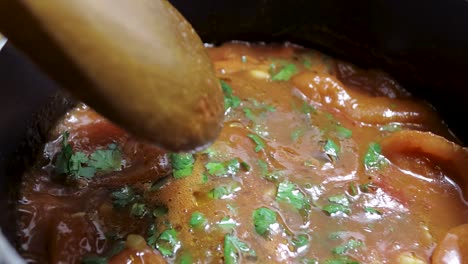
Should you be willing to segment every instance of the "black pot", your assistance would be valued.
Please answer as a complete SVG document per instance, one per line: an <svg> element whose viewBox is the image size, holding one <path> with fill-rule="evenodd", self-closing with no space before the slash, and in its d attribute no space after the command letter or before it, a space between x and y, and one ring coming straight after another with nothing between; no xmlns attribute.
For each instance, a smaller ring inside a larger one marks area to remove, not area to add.
<svg viewBox="0 0 468 264"><path fill-rule="evenodd" d="M231 40L274 42L288 41L306 46L354 63L365 68L379 68L391 74L406 88L414 94L431 102L439 111L453 132L464 142L468 142L468 132L465 128L465 117L468 113L468 108L463 106L468 100L468 0L387 1L375 0L342 1L338 0L319 1L303 0L278 1L270 0L226 0L222 1L204 0L192 1L172 0L173 5L189 20L205 42L216 44ZM73 103L58 87L11 45L7 44L0 53L0 85L2 89L0 101L0 226L2 231L13 245L15 240L15 204L18 199L17 191L24 169L29 166L41 149L49 130L54 123ZM0 263L8 263L2 257L1 240L0 236Z"/></svg>

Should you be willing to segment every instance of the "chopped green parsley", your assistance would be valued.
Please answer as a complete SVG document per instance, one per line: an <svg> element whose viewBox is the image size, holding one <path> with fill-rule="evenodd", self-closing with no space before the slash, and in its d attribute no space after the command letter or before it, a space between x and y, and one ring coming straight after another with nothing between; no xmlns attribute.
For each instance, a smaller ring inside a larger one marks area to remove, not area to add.
<svg viewBox="0 0 468 264"><path fill-rule="evenodd" d="M352 131L340 125L338 125L335 127L335 131L336 131L338 137L343 139L347 139L351 138L352 134Z"/></svg>
<svg viewBox="0 0 468 264"><path fill-rule="evenodd" d="M124 187L111 193L112 200L113 204L114 207L118 208L122 208L136 200L136 196L132 188L126 186Z"/></svg>
<svg viewBox="0 0 468 264"><path fill-rule="evenodd" d="M383 215L381 214L383 213L378 210L374 208L368 207L364 207L364 211L368 213L372 214Z"/></svg>
<svg viewBox="0 0 468 264"><path fill-rule="evenodd" d="M156 249L158 249L162 256L166 257L173 256L180 247L181 243L178 239L177 235L177 231L174 229L170 228L165 230L161 233L156 241L155 245Z"/></svg>
<svg viewBox="0 0 468 264"><path fill-rule="evenodd" d="M281 172L279 171L269 171L268 164L263 160L259 159L257 162L260 168L261 176L266 179L272 181L278 181L281 175Z"/></svg>
<svg viewBox="0 0 468 264"><path fill-rule="evenodd" d="M362 241L354 239L351 239L346 242L346 243L334 248L332 251L332 253L339 255L343 255L344 254L348 251L350 250L354 250L363 246L364 246L364 243Z"/></svg>
<svg viewBox="0 0 468 264"><path fill-rule="evenodd" d="M338 155L340 151L340 147L332 140L331 139L327 139L323 147L324 152L331 158L329 159L336 160L338 157Z"/></svg>
<svg viewBox="0 0 468 264"><path fill-rule="evenodd" d="M249 108L243 108L243 111L246 117L250 120L255 122L255 118L256 120L254 113L253 115L253 111Z"/></svg>
<svg viewBox="0 0 468 264"><path fill-rule="evenodd" d="M275 81L287 81L298 72L296 65L292 64L288 64L281 68L281 70L274 75L273 74L272 80Z"/></svg>
<svg viewBox="0 0 468 264"><path fill-rule="evenodd" d="M350 204L348 199L344 194L340 194L338 195L330 196L327 200L333 203L340 204L347 206Z"/></svg>
<svg viewBox="0 0 468 264"><path fill-rule="evenodd" d="M372 142L371 142L368 147L367 151L364 157L364 164L366 169L369 170L374 170L379 169L383 166L384 166L389 163L388 162L385 157L381 154L381 147L378 143Z"/></svg>
<svg viewBox="0 0 468 264"><path fill-rule="evenodd" d="M351 212L351 210L349 206L350 205L349 201L345 195L336 195L328 198L329 204L326 205L321 209L331 215L332 214L340 212L344 213L349 215Z"/></svg>
<svg viewBox="0 0 468 264"><path fill-rule="evenodd" d="M229 232L233 230L234 230L235 226L236 228L237 223L235 220L227 216L225 216L216 224L222 229Z"/></svg>
<svg viewBox="0 0 468 264"><path fill-rule="evenodd" d="M189 221L190 226L194 228L199 228L205 226L205 225L207 222L207 220L204 214L200 212L196 211L194 212L193 212Z"/></svg>
<svg viewBox="0 0 468 264"><path fill-rule="evenodd" d="M172 166L173 174L174 178L179 179L184 178L191 175L192 173L195 160L192 154L188 153L173 153L171 154L170 155L170 159Z"/></svg>
<svg viewBox="0 0 468 264"><path fill-rule="evenodd" d="M346 256L336 256L335 258L329 259L324 262L324 264L361 264L357 261L353 260L350 258Z"/></svg>
<svg viewBox="0 0 468 264"><path fill-rule="evenodd" d="M109 144L108 149L102 150L97 150L91 154L88 166L94 168L99 171L111 171L120 170L122 165L122 160L121 153L118 149L117 144Z"/></svg>
<svg viewBox="0 0 468 264"><path fill-rule="evenodd" d="M303 101L303 103L301 107L301 112L305 114L311 114L315 112L317 110L312 105L305 101Z"/></svg>
<svg viewBox="0 0 468 264"><path fill-rule="evenodd" d="M89 155L89 156L83 152L74 152L71 145L68 142L69 134L68 130L62 134L62 149L57 155L55 162L55 171L59 174L65 174L70 176L73 178L84 178L89 179L93 177L96 172L104 172L121 170L122 165L122 158L121 153L116 144L109 144L108 148L106 149L97 150Z"/></svg>
<svg viewBox="0 0 468 264"><path fill-rule="evenodd" d="M218 186L212 189L208 192L208 197L214 199L223 199L227 198L232 194L235 192L240 190L241 188L239 184L237 183L232 183L234 184L222 185Z"/></svg>
<svg viewBox="0 0 468 264"><path fill-rule="evenodd" d="M244 256L252 257L256 257L256 252L252 249L251 249L249 245L241 240L235 236L230 234L226 234L224 240L224 263L227 264L235 264L239 263L239 255L241 254Z"/></svg>
<svg viewBox="0 0 468 264"><path fill-rule="evenodd" d="M247 136L253 140L256 145L255 150L255 152L258 152L265 148L265 144L261 137L255 134L248 134Z"/></svg>
<svg viewBox="0 0 468 264"><path fill-rule="evenodd" d="M291 242L293 246L297 249L307 246L309 243L309 237L305 234L300 234L293 238Z"/></svg>
<svg viewBox="0 0 468 264"><path fill-rule="evenodd" d="M145 204L141 203L134 203L131 208L130 212L133 216L141 218L142 217L147 213L146 206Z"/></svg>
<svg viewBox="0 0 468 264"><path fill-rule="evenodd" d="M290 204L295 208L299 210L303 209L303 208L307 207L308 203L308 202L304 194L298 189L296 185L290 182L286 181L284 181L279 184L276 197L276 200L286 202Z"/></svg>
<svg viewBox="0 0 468 264"><path fill-rule="evenodd" d="M231 87L229 84L222 80L220 80L221 85L224 95L224 102L225 108L226 110L231 109L238 108L236 107L240 106L241 101L239 97L233 95L233 92Z"/></svg>
<svg viewBox="0 0 468 264"><path fill-rule="evenodd" d="M168 212L168 208L165 206L157 206L153 211L152 213L153 217L161 217L167 214Z"/></svg>
<svg viewBox="0 0 468 264"><path fill-rule="evenodd" d="M221 177L221 176L234 175L237 173L241 165L241 164L238 159L235 158L225 162L208 162L205 166L206 169L209 175Z"/></svg>
<svg viewBox="0 0 468 264"><path fill-rule="evenodd" d="M276 223L277 223L277 216L276 212L270 209L262 207L257 209L253 212L253 219L255 230L258 234L263 235L264 235L270 230L270 226Z"/></svg>
<svg viewBox="0 0 468 264"><path fill-rule="evenodd" d="M325 206L324 205L323 210L326 212L331 215L332 214L336 213L341 212L348 214L352 213L351 212L350 208L346 206L339 204L329 204Z"/></svg>

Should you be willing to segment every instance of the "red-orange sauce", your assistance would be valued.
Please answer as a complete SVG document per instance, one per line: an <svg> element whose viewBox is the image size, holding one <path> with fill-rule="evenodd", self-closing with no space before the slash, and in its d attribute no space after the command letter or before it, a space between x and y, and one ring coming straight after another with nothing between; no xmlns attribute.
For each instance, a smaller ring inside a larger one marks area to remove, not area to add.
<svg viewBox="0 0 468 264"><path fill-rule="evenodd" d="M217 141L207 150L194 155L195 162L190 176L174 178L169 155L156 147L141 143L84 105L72 109L56 127L35 166L24 175L18 207L19 221L19 250L24 258L34 263L79 263L94 258L104 262L87 263L269 263L430 263L433 252L449 230L468 222L468 207L462 193L467 175L467 150L451 142L456 140L431 106L414 98L387 74L377 71L365 71L315 51L292 45L271 46L231 43L208 49L218 76L232 91L232 96L226 91L227 103L233 107L226 110L224 127ZM113 143L118 146L123 162L117 171L97 173L90 179L57 174L55 166L65 130L70 132L69 142L75 152L82 152L88 155ZM263 207L277 215L261 235L256 227L255 211ZM134 198L123 207L115 206L115 194L125 187L133 192ZM209 170L237 159L237 169L217 176ZM129 234L137 235L139 247L126 240ZM228 193L215 197L212 190L220 186ZM190 220L201 214L201 226L195 227ZM467 257L466 249L458 249L459 256ZM238 243L228 244L233 237Z"/></svg>

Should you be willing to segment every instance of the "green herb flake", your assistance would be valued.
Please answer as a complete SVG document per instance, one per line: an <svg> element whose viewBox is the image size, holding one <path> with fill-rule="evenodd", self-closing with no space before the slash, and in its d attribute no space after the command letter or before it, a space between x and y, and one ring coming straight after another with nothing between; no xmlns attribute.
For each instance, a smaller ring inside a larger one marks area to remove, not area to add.
<svg viewBox="0 0 468 264"><path fill-rule="evenodd" d="M71 146L68 142L69 135L70 135L68 131L66 131L62 133L62 139L61 143L62 147L61 151L57 154L57 157L55 163L55 171L59 174L67 174L70 172L69 167L69 161L71 157L73 154L73 150Z"/></svg>
<svg viewBox="0 0 468 264"><path fill-rule="evenodd" d="M156 247L164 257L166 257L173 256L180 247L180 242L177 237L177 232L176 230L171 228L172 229L167 229L162 232L159 236L157 240L155 245Z"/></svg>
<svg viewBox="0 0 468 264"><path fill-rule="evenodd" d="M89 159L84 152L76 152L70 157L69 164L69 172L73 177L78 178L76 177L81 177L89 179L93 177L94 176L96 172L96 168L94 167L83 167L83 165L88 165Z"/></svg>
<svg viewBox="0 0 468 264"><path fill-rule="evenodd" d="M213 147L209 147L200 153L205 154L210 158L212 158L216 156L217 155L217 151L212 148Z"/></svg>
<svg viewBox="0 0 468 264"><path fill-rule="evenodd" d="M127 186L126 186L118 190L111 193L111 194L113 205L114 207L118 208L122 208L134 201L136 198L135 194L131 188Z"/></svg>
<svg viewBox="0 0 468 264"><path fill-rule="evenodd" d="M221 176L234 175L237 173L240 167L240 163L238 159L234 158L226 162L210 162L205 165L205 167L210 175L221 177Z"/></svg>
<svg viewBox="0 0 468 264"><path fill-rule="evenodd" d="M227 173L233 175L237 174L237 173L239 170L241 165L238 159L235 158L230 160L226 163L227 171Z"/></svg>
<svg viewBox="0 0 468 264"><path fill-rule="evenodd" d="M378 143L372 142L371 142L368 147L367 151L364 157L364 163L366 170L374 170L379 169L383 166L387 165L389 163L388 162L385 157L381 154L381 147Z"/></svg>
<svg viewBox="0 0 468 264"><path fill-rule="evenodd" d="M227 264L235 264L239 263L239 255L241 254L244 256L252 257L256 257L256 252L246 243L237 238L237 237L230 234L226 234L224 240L224 263Z"/></svg>
<svg viewBox="0 0 468 264"><path fill-rule="evenodd" d="M227 170L223 162L208 162L205 166L206 169L210 175L218 176L222 176L226 174L227 172Z"/></svg>
<svg viewBox="0 0 468 264"><path fill-rule="evenodd" d="M174 178L179 179L181 179L191 175L192 173L195 160L192 154L186 153L171 153L169 157L172 165L173 173Z"/></svg>
<svg viewBox="0 0 468 264"><path fill-rule="evenodd" d="M161 217L167 215L168 211L168 208L165 206L159 206L155 208L152 213L153 217Z"/></svg>
<svg viewBox="0 0 468 264"><path fill-rule="evenodd" d="M280 71L274 75L273 74L272 80L275 81L287 81L294 75L298 73L298 71L295 64L288 64L283 67L282 67Z"/></svg>
<svg viewBox="0 0 468 264"><path fill-rule="evenodd" d="M255 150L255 152L258 152L265 148L265 144L261 137L255 134L248 134L247 136L253 140L256 145Z"/></svg>
<svg viewBox="0 0 468 264"><path fill-rule="evenodd" d="M251 169L251 167L247 162L243 161L241 162L240 163L240 167L245 171L250 171Z"/></svg>
<svg viewBox="0 0 468 264"><path fill-rule="evenodd" d="M107 258L106 257L92 256L86 256L88 257L84 257L81 261L81 264L107 264L108 262Z"/></svg>
<svg viewBox="0 0 468 264"><path fill-rule="evenodd" d="M82 177L88 179L92 178L98 170L105 172L113 170L120 170L122 165L122 160L121 153L118 149L116 144L110 144L106 150L97 150L89 156L83 152L73 152L72 146L68 143L69 133L70 132L66 131L62 135L62 143L61 141L62 149L58 154L54 164L55 166L55 172L59 174L66 174L75 178Z"/></svg>
<svg viewBox="0 0 468 264"><path fill-rule="evenodd" d="M305 114L311 114L315 112L317 110L312 105L305 101L304 101L301 107L301 112Z"/></svg>
<svg viewBox="0 0 468 264"><path fill-rule="evenodd" d="M237 214L237 208L236 206L231 204L227 204L226 206L232 214Z"/></svg>
<svg viewBox="0 0 468 264"><path fill-rule="evenodd" d="M224 246L223 250L224 254L224 263L227 264L237 264L238 262L239 256L237 255L237 251L234 245L229 237L230 237L230 235L226 235L224 239Z"/></svg>
<svg viewBox="0 0 468 264"><path fill-rule="evenodd" d="M352 131L340 125L338 125L335 127L335 131L336 131L338 137L344 139L348 139L352 137Z"/></svg>
<svg viewBox="0 0 468 264"><path fill-rule="evenodd" d="M190 264L194 263L191 255L187 253L186 253L182 255L179 262L177 263L182 264Z"/></svg>
<svg viewBox="0 0 468 264"><path fill-rule="evenodd" d="M281 175L281 172L279 171L269 171L268 164L263 160L259 159L258 162L257 162L260 168L260 172L262 177L270 181L274 181L274 182L278 181Z"/></svg>
<svg viewBox="0 0 468 264"><path fill-rule="evenodd" d="M324 262L324 264L360 264L359 262L355 261L350 258L346 256L336 256L335 258L329 259Z"/></svg>
<svg viewBox="0 0 468 264"><path fill-rule="evenodd" d="M297 249L307 246L309 243L309 239L307 235L305 234L300 234L293 238L291 242L293 246Z"/></svg>
<svg viewBox="0 0 468 264"><path fill-rule="evenodd" d="M343 194L338 194L340 195L335 195L328 198L329 201L333 203L340 204L345 206L349 206L350 203L349 202L348 198Z"/></svg>
<svg viewBox="0 0 468 264"><path fill-rule="evenodd" d="M369 193L373 191L376 187L372 182L368 182L370 183L367 183L359 185L359 187L362 192Z"/></svg>
<svg viewBox="0 0 468 264"><path fill-rule="evenodd" d="M149 191L153 192L154 191L158 191L165 187L169 182L170 178L169 176L166 176L162 177L153 182L149 190Z"/></svg>
<svg viewBox="0 0 468 264"><path fill-rule="evenodd" d="M276 212L270 209L262 207L255 210L254 209L253 216L253 221L255 229L256 232L261 235L265 235L270 228L270 226L276 223L277 223L277 216Z"/></svg>
<svg viewBox="0 0 468 264"><path fill-rule="evenodd" d="M358 195L358 189L355 183L353 181L351 184L350 182L349 188L349 192L351 196L355 196Z"/></svg>
<svg viewBox="0 0 468 264"><path fill-rule="evenodd" d="M238 108L236 107L240 106L241 101L239 98L239 97L233 95L233 92L231 87L229 84L222 80L220 80L221 85L224 95L224 100L225 108L226 110L231 109Z"/></svg>
<svg viewBox="0 0 468 264"><path fill-rule="evenodd" d="M323 207L322 210L326 212L331 215L332 214L340 212L344 213L349 215L351 213L351 209L347 206L340 204L335 204L331 203L333 204L329 204Z"/></svg>
<svg viewBox="0 0 468 264"><path fill-rule="evenodd" d="M366 213L381 215L383 215L381 214L383 213L378 210L374 208L369 207L365 207L363 208Z"/></svg>
<svg viewBox="0 0 468 264"><path fill-rule="evenodd" d="M220 199L231 194L227 188L226 186L219 186L212 189L208 192L208 197L212 198L213 199Z"/></svg>
<svg viewBox="0 0 468 264"><path fill-rule="evenodd" d="M225 199L235 192L240 190L240 186L237 184L231 184L227 185L224 185L218 186L212 189L208 192L208 197L214 199Z"/></svg>
<svg viewBox="0 0 468 264"><path fill-rule="evenodd" d="M335 160L338 158L338 153L339 155L340 150L339 146L332 140L331 139L327 139L323 147L324 152L332 159Z"/></svg>
<svg viewBox="0 0 468 264"><path fill-rule="evenodd" d="M202 173L201 183L204 184L208 182L209 180L208 174L204 172L205 173Z"/></svg>
<svg viewBox="0 0 468 264"><path fill-rule="evenodd" d="M258 162L257 162L260 168L261 172L262 175L266 175L268 172L268 164L263 160L259 159Z"/></svg>
<svg viewBox="0 0 468 264"><path fill-rule="evenodd" d="M255 118L256 120L255 116L250 108L243 108L243 111L246 117L250 120L254 122L255 122Z"/></svg>
<svg viewBox="0 0 468 264"><path fill-rule="evenodd" d="M200 212L196 211L194 212L193 212L189 221L189 225L194 228L199 228L205 226L205 225L207 222L207 220L204 214Z"/></svg>
<svg viewBox="0 0 468 264"><path fill-rule="evenodd" d="M148 245L152 246L154 249L156 246L157 238L158 238L156 234L156 228L155 224L150 224L147 231L147 241Z"/></svg>
<svg viewBox="0 0 468 264"><path fill-rule="evenodd" d="M322 210L326 212L330 215L334 214L335 213L341 212L349 215L351 212L350 206L349 208L350 203L348 199L345 195L339 194L341 195L335 195L328 198L329 204L323 207Z"/></svg>
<svg viewBox="0 0 468 264"><path fill-rule="evenodd" d="M235 220L227 216L225 216L216 224L222 229L229 232L233 230L234 230L235 226L236 228L237 223Z"/></svg>
<svg viewBox="0 0 468 264"><path fill-rule="evenodd" d="M350 239L344 244L334 248L332 251L333 254L342 255L349 251L350 250L354 250L364 246L364 243L362 241L354 239Z"/></svg>
<svg viewBox="0 0 468 264"><path fill-rule="evenodd" d="M146 205L142 203L134 203L131 208L130 212L133 216L141 218L142 217L146 214L147 210L146 209Z"/></svg>
<svg viewBox="0 0 468 264"><path fill-rule="evenodd" d="M275 112L276 110L276 108L272 105L264 104L263 107L266 111L271 112Z"/></svg>
<svg viewBox="0 0 468 264"><path fill-rule="evenodd" d="M121 153L118 149L116 144L109 144L108 149L102 150L98 150L91 154L89 164L90 167L94 167L96 170L107 171L116 171L121 169L122 163L122 158Z"/></svg>
<svg viewBox="0 0 468 264"><path fill-rule="evenodd" d="M286 181L284 181L279 184L276 197L276 200L286 202L290 204L295 208L299 210L305 208L308 204L304 194L298 189L296 185L290 182Z"/></svg>

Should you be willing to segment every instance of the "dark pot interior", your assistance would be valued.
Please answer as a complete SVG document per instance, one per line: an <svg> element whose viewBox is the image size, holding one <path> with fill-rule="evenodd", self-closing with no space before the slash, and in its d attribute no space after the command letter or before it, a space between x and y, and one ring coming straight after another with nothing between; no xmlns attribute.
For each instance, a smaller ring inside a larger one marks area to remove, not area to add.
<svg viewBox="0 0 468 264"><path fill-rule="evenodd" d="M468 80L465 76L468 66L468 19L468 2L463 0L431 1L377 1L373 0L347 1L334 0L324 1L297 0L293 1L255 0L222 1L200 0L195 3L191 1L173 0L171 1L192 24L205 42L217 44L231 40L278 42L288 41L317 49L328 54L354 63L362 67L383 69L395 77L406 88L415 94L431 102L439 111L449 126L462 142L468 142L468 133L459 118L468 114L468 108L462 107L468 100ZM73 104L55 84L43 74L11 45L7 44L0 53L0 83L2 90L0 101L0 209L2 213L0 225L2 231L14 244L15 228L14 208L17 198L17 188L22 172L34 159L41 147L53 122Z"/></svg>

